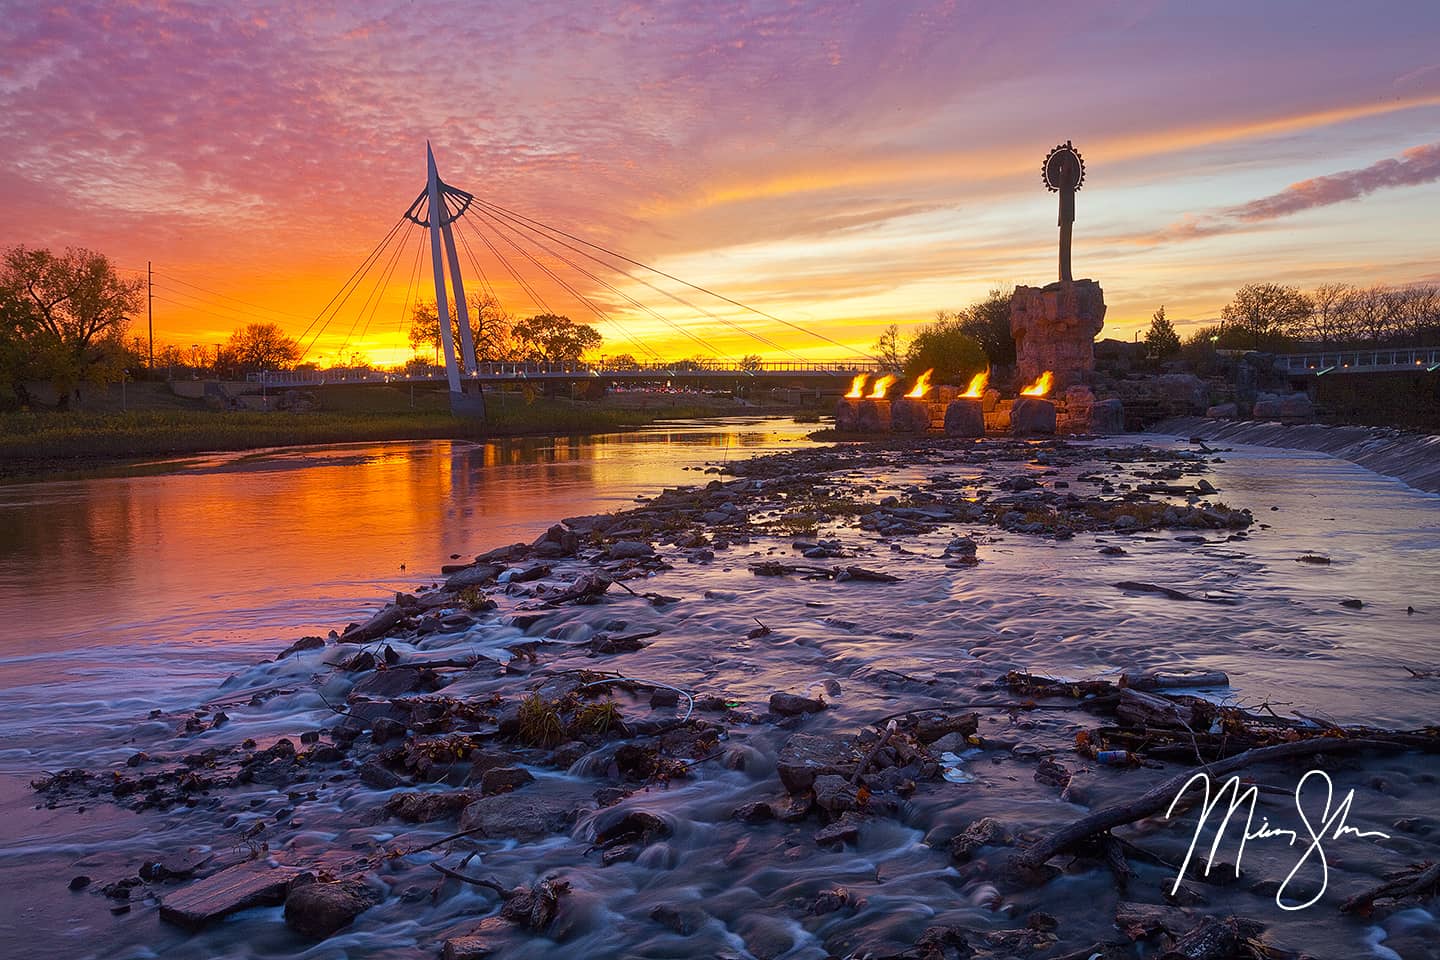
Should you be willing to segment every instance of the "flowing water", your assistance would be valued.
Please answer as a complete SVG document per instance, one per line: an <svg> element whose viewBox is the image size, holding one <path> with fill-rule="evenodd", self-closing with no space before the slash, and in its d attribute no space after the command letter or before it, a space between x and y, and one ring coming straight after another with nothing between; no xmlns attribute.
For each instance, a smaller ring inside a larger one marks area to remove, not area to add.
<svg viewBox="0 0 1440 960"><path fill-rule="evenodd" d="M160 923L149 903L114 917L101 896L64 890L70 876L124 877L145 857L198 844L225 845L249 823L293 806L282 790L251 787L251 814L224 828L204 809L138 814L106 808L39 810L25 782L43 770L119 765L142 744L180 750L289 736L326 724L350 685L311 655L258 664L300 635L326 632L377 608L389 593L425 583L448 558L534 537L559 518L623 507L666 486L710 479L686 469L804 444L805 427L763 421L667 427L582 440L355 445L198 459L169 473L0 487L0 863L8 889L0 900L0 953L14 956L43 936L46 955L112 957L396 957L434 954L439 938L496 909L489 891L450 884L432 898L434 853L396 859L380 871L392 895L343 933L310 947L277 922L278 907L249 910L194 936ZM961 525L895 543L847 531L864 564L902 575L899 585L843 584L751 576L746 561L791 553L787 539L738 545L707 564L678 563L654 587L682 601L659 609L624 597L554 616L541 629L556 641L553 666L598 666L573 647L602 628L663 631L647 649L597 664L761 708L771 692L832 690L832 708L806 721L807 732L851 732L885 714L931 699L981 698L974 685L1016 666L1069 677L1105 676L1134 667L1200 667L1230 672L1236 701L1404 728L1435 722L1440 680L1413 679L1404 668L1440 667L1440 499L1320 454L1237 447L1207 474L1230 506L1251 508L1260 523L1245 541L1186 544L1171 534L1052 541L974 528L985 540L979 567L956 572L935 560ZM625 801L663 816L673 832L633 862L604 867L586 849L594 814L542 846L487 843L471 872L521 884L555 871L572 883L559 939L517 940L506 956L820 956L906 942L940 919L981 930L1022 926L1028 909L1071 917L1077 904L1109 893L1109 881L1074 877L1007 896L945 859L943 840L978 816L1054 824L1085 812L1034 783L1022 759L960 758L951 792L921 794L902 818L878 821L840 852L796 841L784 825L734 825L729 812L745 801L777 798L773 756L788 732L760 725L733 740L745 767L698 766L694 777ZM283 852L297 855L415 845L452 827L407 828L377 815L384 795L350 780L313 785ZM1419 956L1440 934L1430 913L1406 910L1375 926L1337 919L1332 904L1310 908L1308 942L1281 941L1319 955ZM1436 770L1385 761L1340 788L1359 787L1352 823L1375 830L1407 816L1436 831ZM226 691L293 680L296 691L258 706L227 706L232 722L188 740L148 714L192 709ZM1407 834L1380 847L1351 841L1330 884L1349 893L1435 848ZM981 733L1061 749L1079 727L1075 715L996 716ZM400 652L503 654L523 633L493 621ZM1232 604L1183 603L1114 589L1124 579L1225 596ZM802 923L803 903L839 883L862 902ZM536 768L542 783L586 798L595 786L584 759L567 775ZM696 930L684 937L649 919L657 906L699 910ZM918 466L859 478L886 492L923 478ZM1133 789L1122 771L1095 775L1095 796L1109 802ZM1259 876L1284 876L1284 855L1246 854ZM1079 926L1094 941L1115 935L1103 911ZM477 676L453 689L484 695L501 682ZM1126 557L1097 558L1100 542L1125 542ZM1327 555L1326 567L1295 562L1301 554ZM757 616L774 632L747 639Z"/></svg>

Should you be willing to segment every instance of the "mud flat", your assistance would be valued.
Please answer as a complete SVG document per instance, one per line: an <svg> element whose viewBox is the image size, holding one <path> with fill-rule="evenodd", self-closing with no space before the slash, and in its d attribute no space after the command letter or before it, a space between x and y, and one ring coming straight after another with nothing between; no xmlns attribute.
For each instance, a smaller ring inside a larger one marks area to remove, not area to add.
<svg viewBox="0 0 1440 960"><path fill-rule="evenodd" d="M1200 437L1211 440L1323 452L1360 465L1386 476L1393 477L1417 489L1440 494L1440 436L1374 427L1313 424L1285 424L1274 422L1217 420L1204 418L1177 418L1161 422L1150 429L1155 433Z"/></svg>
<svg viewBox="0 0 1440 960"><path fill-rule="evenodd" d="M147 715L105 742L110 760L38 775L33 788L44 806L125 808L164 826L142 857L82 855L54 878L54 896L84 897L145 922L143 940L162 956L223 956L247 941L283 957L324 939L350 956L537 957L1313 957L1422 954L1440 933L1429 907L1437 878L1436 731L1419 721L1386 724L1345 715L1343 700L1269 702L1267 683L1316 682L1330 642L1317 624L1390 633L1440 602L1432 588L1403 613L1399 572L1361 598L1338 592L1347 559L1318 552L1287 556L1282 573L1261 575L1286 512L1226 495L1228 462L1197 449L1105 443L925 440L802 450L714 468L708 483L666 491L622 512L564 519L533 539L462 561L344 630L302 639L225 683L191 712ZM1297 829L1296 781L1318 768L1356 795L1347 824L1388 838L1334 838L1328 874L1315 861L1285 882L1301 851L1278 841L1223 842L1214 871L1184 864L1198 813L1165 810L1190 775L1247 776L1271 825ZM1434 717L1434 666L1416 661L1408 675L1395 663L1388 715ZM1265 633L1294 616L1299 636Z"/></svg>

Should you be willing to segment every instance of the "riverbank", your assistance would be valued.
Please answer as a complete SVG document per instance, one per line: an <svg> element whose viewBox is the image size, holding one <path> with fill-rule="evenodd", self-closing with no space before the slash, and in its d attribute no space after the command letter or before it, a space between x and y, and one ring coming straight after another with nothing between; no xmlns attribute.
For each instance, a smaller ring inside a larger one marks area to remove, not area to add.
<svg viewBox="0 0 1440 960"><path fill-rule="evenodd" d="M272 661L243 668L204 701L168 705L65 750L71 772L39 781L44 802L75 813L76 862L49 874L62 910L98 914L65 926L70 955L221 956L260 942L271 956L299 955L317 935L354 958L408 950L452 956L593 956L895 957L1152 955L1196 932L1239 940L1233 916L1255 920L1271 949L1356 957L1381 940L1402 956L1438 933L1430 913L1385 902L1363 919L1338 909L1342 900L1378 885L1384 871L1434 857L1431 757L1373 730L1374 747L1337 728L1377 712L1369 687L1389 690L1378 722L1404 726L1435 715L1434 684L1403 673L1430 649L1421 639L1403 645L1406 602L1425 611L1438 603L1426 556L1362 548L1353 530L1376 536L1368 495L1331 496L1292 471L1271 476L1239 452L1216 457L1185 448L994 440L855 445L731 463L708 485L667 491L627 510L566 519L534 539L462 562L347 630L297 641ZM1282 798L1309 763L1362 790L1349 824L1396 835L1392 845L1347 839L1322 903L1295 915L1274 900L1289 865L1283 844L1246 851L1244 879L1191 873L1167 899L1192 826L1115 821L1119 848L1088 837L1033 865L1040 843L1086 815L1125 804L1204 758L1320 736L1328 759L1256 763L1271 823L1294 824ZM113 803L164 830L94 844ZM1189 674L1202 696L1133 693L1155 672ZM102 947L94 924L105 922L129 952ZM67 898L57 887L82 872L93 882Z"/></svg>
<svg viewBox="0 0 1440 960"><path fill-rule="evenodd" d="M633 429L662 420L725 417L764 411L717 404L687 403L638 409L540 399L532 403L493 403L485 421L459 417L437 410L326 410L307 412L256 412L171 409L100 413L88 412L0 413L0 479L27 479L191 454L364 441L441 439L474 440L531 436L570 436Z"/></svg>
<svg viewBox="0 0 1440 960"><path fill-rule="evenodd" d="M1190 417L1166 420L1150 428L1157 433L1252 445L1322 452L1360 465L1382 475L1398 479L1416 489L1431 493L1440 493L1440 436L1380 427L1314 424L1283 424L1275 422L1221 420Z"/></svg>

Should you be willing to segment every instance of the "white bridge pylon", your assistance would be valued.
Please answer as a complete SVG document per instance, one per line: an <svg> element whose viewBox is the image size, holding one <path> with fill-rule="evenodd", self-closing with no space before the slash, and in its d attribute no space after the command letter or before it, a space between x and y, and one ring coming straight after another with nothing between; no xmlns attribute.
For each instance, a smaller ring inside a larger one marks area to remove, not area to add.
<svg viewBox="0 0 1440 960"><path fill-rule="evenodd" d="M427 140L427 186L406 212L407 219L429 229L438 325L445 357L452 412L484 416L483 392L477 379L461 379L460 364L472 375L479 369L468 313L468 306L451 224L469 208L474 196L445 184L439 177L432 147ZM450 316L446 285L447 260L450 274L450 288L453 292L460 336L459 359L449 320ZM452 213L445 201L449 197L458 203L458 209ZM425 216L421 217L421 206L425 206Z"/></svg>

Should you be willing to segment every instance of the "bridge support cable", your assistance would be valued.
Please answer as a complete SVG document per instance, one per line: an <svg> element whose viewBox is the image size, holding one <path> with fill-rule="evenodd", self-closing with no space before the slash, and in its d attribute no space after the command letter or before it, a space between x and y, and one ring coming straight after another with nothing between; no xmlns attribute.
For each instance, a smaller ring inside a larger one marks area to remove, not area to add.
<svg viewBox="0 0 1440 960"><path fill-rule="evenodd" d="M369 294L361 305L355 322L353 322L339 351L342 357L353 337L355 329L363 317L364 321L358 340L363 341L383 299L384 291L388 290L391 278L405 248L405 234L400 234L388 261L378 274L376 282Z"/></svg>
<svg viewBox="0 0 1440 960"><path fill-rule="evenodd" d="M397 335L405 336L407 326L413 325L412 300L412 293L415 297L413 305L418 306L419 300L417 286L421 258L424 248L423 236L416 243L414 262L409 273L405 298L397 328Z"/></svg>
<svg viewBox="0 0 1440 960"><path fill-rule="evenodd" d="M562 240L548 235L536 228L502 213L498 214L484 209L489 204L477 197L475 210L482 215L503 218L511 229L524 231L529 240L592 281L605 287L637 308L666 323L671 322L635 298L564 255L544 241L549 240L651 289L693 310L741 333L798 361L804 362L805 358L762 335L749 330L734 322L710 312L625 270L616 267Z"/></svg>
<svg viewBox="0 0 1440 960"><path fill-rule="evenodd" d="M462 229L457 233L465 250L470 263L482 280L482 284L490 297L496 304L500 304L500 299L490 284L486 273ZM637 339L614 317L606 317L620 331L623 338L632 344L636 349L649 354L658 361L662 359L661 355L652 348ZM482 242L502 261L514 277L518 275L509 264L475 227L473 221L462 221L474 231ZM550 307L536 303L544 312L551 313Z"/></svg>
<svg viewBox="0 0 1440 960"><path fill-rule="evenodd" d="M613 323L620 329L624 329L620 323L592 301L518 244L502 229L504 225L485 221L497 235L513 248L517 250L553 281L564 289L582 305L603 321ZM696 335L652 311L648 311L661 321L695 342L704 350L723 356L714 346ZM640 342L627 334L627 338L639 346ZM659 354L647 347L646 349L659 359ZM472 227L478 229L478 224L472 222ZM524 240L523 235L516 233Z"/></svg>
<svg viewBox="0 0 1440 960"><path fill-rule="evenodd" d="M385 236L355 270L331 299L307 326L297 338L297 342L302 342L318 322L320 327L301 352L302 359L307 355L330 320L324 318L333 308L336 314L351 294L360 277L368 270L372 262L400 229L407 219L403 216L398 219Z"/></svg>
<svg viewBox="0 0 1440 960"><path fill-rule="evenodd" d="M609 317L608 319L620 332L623 338L642 353L648 353L654 360L659 361L663 360L662 356L652 347L635 337L617 318ZM464 241L464 231L460 235L471 258L472 263L479 274L484 277L484 272L483 268L469 246L468 241ZM497 303L500 301L495 297Z"/></svg>
<svg viewBox="0 0 1440 960"><path fill-rule="evenodd" d="M634 337L625 326L615 318L598 313L597 315L613 324L620 330L622 337L643 353L648 353L657 361L662 359L660 354L642 341ZM484 240L483 235L474 221L466 221L471 229ZM477 271L483 271L477 261L476 266ZM570 289L571 294L579 297L578 293ZM547 307L545 312L552 312ZM559 281L551 275L555 279L563 285L563 281ZM542 265L541 270L546 269ZM593 306L588 309L594 310Z"/></svg>
<svg viewBox="0 0 1440 960"><path fill-rule="evenodd" d="M550 226L489 201L479 201L483 205L551 231L606 255L638 267L777 323L850 352L852 348L821 333L788 321L702 286L690 282L666 272L557 228ZM863 353L870 359L878 362L878 358Z"/></svg>

